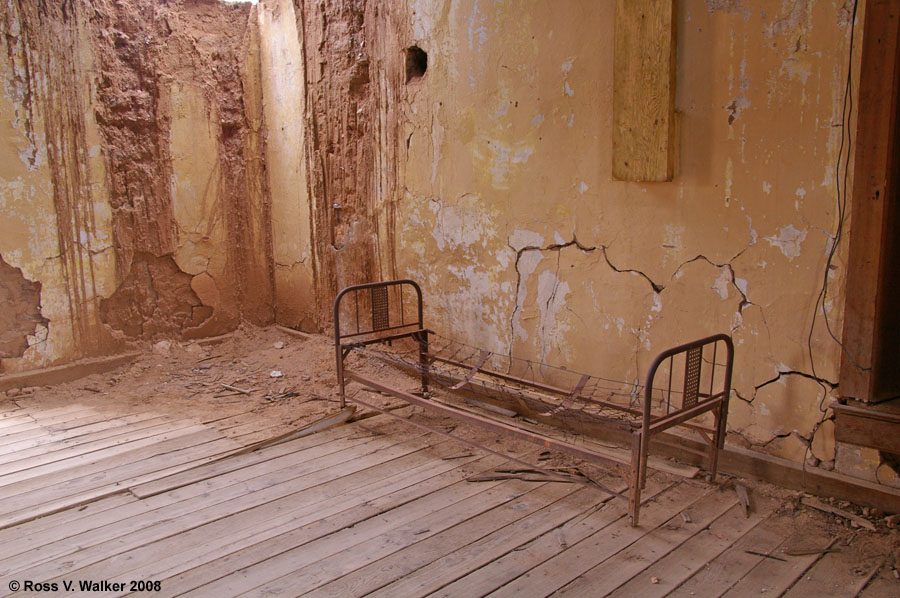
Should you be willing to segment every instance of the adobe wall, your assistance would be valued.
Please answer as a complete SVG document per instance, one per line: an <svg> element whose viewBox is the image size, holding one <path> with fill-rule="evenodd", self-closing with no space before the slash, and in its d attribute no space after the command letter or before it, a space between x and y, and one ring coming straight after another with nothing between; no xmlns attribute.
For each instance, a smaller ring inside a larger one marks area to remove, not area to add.
<svg viewBox="0 0 900 598"><path fill-rule="evenodd" d="M264 325L274 318L269 199L263 155L262 93L257 24L248 5L224 5L213 0L164 3L93 1L46 3L3 0L0 123L2 131L0 174L0 255L5 273L0 284L29 325L9 333L18 340L4 344L2 371L16 371L119 350L123 345L165 337L188 338L217 334L234 328L242 318Z"/></svg>

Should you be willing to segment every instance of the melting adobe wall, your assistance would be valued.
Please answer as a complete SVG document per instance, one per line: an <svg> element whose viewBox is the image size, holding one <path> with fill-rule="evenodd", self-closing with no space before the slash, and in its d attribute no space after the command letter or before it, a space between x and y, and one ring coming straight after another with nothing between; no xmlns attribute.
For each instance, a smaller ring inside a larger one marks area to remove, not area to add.
<svg viewBox="0 0 900 598"><path fill-rule="evenodd" d="M261 70L256 19L249 6L224 5L215 0L151 2L105 0L50 3L3 0L0 118L4 141L0 180L0 257L39 289L40 316L24 350L3 360L3 370L19 370L115 350L126 343L163 337L187 338L221 333L234 328L242 317L263 325L273 320L271 217L264 159Z"/></svg>
<svg viewBox="0 0 900 598"><path fill-rule="evenodd" d="M836 458L831 421L822 422L838 374L839 351L814 308L825 275L826 256L836 224L836 179L850 36L850 4L819 1L724 2L685 0L678 3L676 108L681 114L678 170L673 183L645 184L614 181L611 174L614 2L500 2L425 0L391 5L400 15L389 56L415 44L428 53L427 73L391 88L402 113L394 136L380 140L382 153L400 153L397 190L379 206L395 209L397 272L424 282L430 324L476 346L638 383L656 352L712 332L731 332L738 346L729 441L800 462L811 444L812 463L832 468ZM846 240L831 268L826 308L832 330L841 331ZM858 453L854 471L872 478L877 463ZM375 25L391 25L383 10Z"/></svg>
<svg viewBox="0 0 900 598"><path fill-rule="evenodd" d="M381 111L377 107L396 102L397 81L387 80L394 71L384 66L385 55L398 54L394 46L397 38L380 25L397 13L389 3L354 0L329 0L314 3L297 0L264 0L258 5L263 73L263 103L268 132L266 154L271 189L276 293L276 317L279 323L310 331L327 329L331 316L331 302L339 289L351 284L385 278L393 273L393 217L381 205L385 197L393 198L397 178L393 169L397 158L389 153L398 125L396 106Z"/></svg>
<svg viewBox="0 0 900 598"><path fill-rule="evenodd" d="M0 77L4 86L0 95L0 211L0 259L31 283L39 319L25 346L4 355L3 369L27 368L98 351L104 336L97 309L97 299L113 291L115 260L112 245L112 217L106 185L105 161L100 151L100 133L94 115L87 77L94 67L88 25L67 7L14 0L3 0L0 16ZM4 284L6 292L16 296L15 282Z"/></svg>
<svg viewBox="0 0 900 598"><path fill-rule="evenodd" d="M271 0L258 5L258 20L261 63L262 109L269 134L266 141L265 156L272 201L271 205L276 318L280 324L310 330L315 329L316 324L314 269L311 244L310 199L308 194L305 153L305 102L304 57L292 0Z"/></svg>

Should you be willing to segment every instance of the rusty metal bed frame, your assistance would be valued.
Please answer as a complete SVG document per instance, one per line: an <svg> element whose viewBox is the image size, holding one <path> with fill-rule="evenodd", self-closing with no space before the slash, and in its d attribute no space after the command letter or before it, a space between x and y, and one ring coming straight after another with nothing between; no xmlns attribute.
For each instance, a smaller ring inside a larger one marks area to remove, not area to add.
<svg viewBox="0 0 900 598"><path fill-rule="evenodd" d="M644 385L578 373L469 346L436 334L424 326L422 290L414 280L404 279L356 285L343 289L334 300L334 335L336 367L342 407L347 403L347 382L353 381L436 413L586 459L616 466L630 476L628 496L601 486L606 491L628 501L632 525L638 526L642 489L645 485L651 437L677 425L699 434L707 443L707 469L711 480L715 480L719 452L724 443L734 350L731 338L721 333L665 350L657 356L648 370ZM500 401L514 411L546 423L569 421L615 427L631 435L630 462L624 463L593 449L431 398L429 394L430 383ZM402 390L348 367L347 359L351 353L360 353L420 373L420 391L413 392ZM355 397L349 399L358 404L379 411L541 471L539 467L474 442L403 417ZM568 477L545 471L549 477L574 481Z"/></svg>

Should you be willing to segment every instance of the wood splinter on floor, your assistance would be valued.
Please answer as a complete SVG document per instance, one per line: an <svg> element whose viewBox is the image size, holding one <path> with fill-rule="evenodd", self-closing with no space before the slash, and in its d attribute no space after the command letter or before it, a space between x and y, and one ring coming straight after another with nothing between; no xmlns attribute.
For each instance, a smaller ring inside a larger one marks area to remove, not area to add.
<svg viewBox="0 0 900 598"><path fill-rule="evenodd" d="M735 480L734 483L734 489L743 510L745 518L749 518L751 513L751 509L749 493L747 487L742 482Z"/></svg>
<svg viewBox="0 0 900 598"><path fill-rule="evenodd" d="M745 550L744 553L766 558L780 561L787 562L786 559L769 554L751 550Z"/></svg>
<svg viewBox="0 0 900 598"><path fill-rule="evenodd" d="M870 531L875 531L875 526L869 521L845 510L826 504L812 498L802 498L801 503L807 506L825 512L830 513L849 520Z"/></svg>

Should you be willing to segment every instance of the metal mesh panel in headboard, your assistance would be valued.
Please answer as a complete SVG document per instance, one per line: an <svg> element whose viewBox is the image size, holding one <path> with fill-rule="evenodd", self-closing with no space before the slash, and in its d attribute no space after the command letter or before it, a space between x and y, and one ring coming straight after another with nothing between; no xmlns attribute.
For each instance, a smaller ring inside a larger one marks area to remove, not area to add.
<svg viewBox="0 0 900 598"><path fill-rule="evenodd" d="M374 331L384 330L390 326L390 306L388 290L387 286L379 286L370 288L371 295L372 327Z"/></svg>
<svg viewBox="0 0 900 598"><path fill-rule="evenodd" d="M686 356L685 364L684 390L682 408L688 408L695 406L698 403L703 347L697 346L689 349Z"/></svg>

